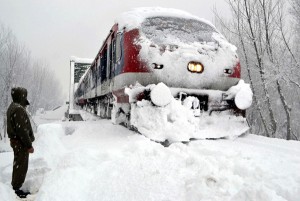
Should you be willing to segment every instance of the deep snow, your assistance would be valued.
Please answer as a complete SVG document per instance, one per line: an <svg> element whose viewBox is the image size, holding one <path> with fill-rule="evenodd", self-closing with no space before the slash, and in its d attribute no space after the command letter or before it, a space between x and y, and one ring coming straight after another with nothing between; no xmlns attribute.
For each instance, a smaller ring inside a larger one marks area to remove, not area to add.
<svg viewBox="0 0 300 201"><path fill-rule="evenodd" d="M34 144L35 153L30 156L30 163L27 178L23 188L37 194L35 201L69 201L118 200L126 201L139 200L190 201L209 200L224 201L228 200L275 201L287 200L292 201L298 201L300 196L300 142L272 139L254 135L249 135L232 140L205 140L195 141L187 145L180 143L175 143L166 148L154 142L119 125L113 125L109 120L101 120L82 111L80 112L87 121L81 122L62 122L65 108L63 107L55 111L45 113L35 117L36 122L40 124ZM1 200L9 201L15 200L15 196L10 187L13 154L8 145L5 152L0 154L0 190Z"/></svg>

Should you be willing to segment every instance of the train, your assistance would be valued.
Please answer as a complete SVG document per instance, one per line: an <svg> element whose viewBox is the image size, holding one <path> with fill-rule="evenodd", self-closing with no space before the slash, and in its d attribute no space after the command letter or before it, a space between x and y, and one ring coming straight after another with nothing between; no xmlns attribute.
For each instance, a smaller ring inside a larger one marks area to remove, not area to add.
<svg viewBox="0 0 300 201"><path fill-rule="evenodd" d="M245 115L245 109L236 107L234 97L230 97L225 93L241 81L241 67L237 52L237 48L226 40L224 36L208 21L181 10L157 7L155 8L138 8L121 14L116 20L99 50L90 67L81 78L74 94L74 99L77 105L89 109L94 113L102 118L113 118L116 112L112 112L116 106L119 113L125 113L127 123L130 122L130 109L132 102L149 98L149 89L142 90L132 99L126 91L127 88L163 83L169 88L173 97L182 100L189 96L196 97L199 101L198 111L210 113L217 111L231 110L236 115Z"/></svg>

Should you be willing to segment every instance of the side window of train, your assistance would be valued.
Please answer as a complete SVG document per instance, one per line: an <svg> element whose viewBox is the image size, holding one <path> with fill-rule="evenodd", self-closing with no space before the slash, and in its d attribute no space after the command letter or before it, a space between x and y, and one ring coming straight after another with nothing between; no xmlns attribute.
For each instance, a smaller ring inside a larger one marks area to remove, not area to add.
<svg viewBox="0 0 300 201"><path fill-rule="evenodd" d="M115 64L116 62L116 39L114 38L112 42L112 63Z"/></svg>
<svg viewBox="0 0 300 201"><path fill-rule="evenodd" d="M108 54L107 69L107 76L106 76L109 80L111 77L112 63L112 43L108 46L108 50L109 56Z"/></svg>
<svg viewBox="0 0 300 201"><path fill-rule="evenodd" d="M96 70L97 65L95 64L96 65L92 66L91 75L91 79L92 77L91 81L91 85L92 89L96 87L96 83L97 79L96 74L97 68Z"/></svg>
<svg viewBox="0 0 300 201"><path fill-rule="evenodd" d="M104 50L101 60L101 82L102 82L106 79L107 75L106 77L107 71L107 47L105 47Z"/></svg>
<svg viewBox="0 0 300 201"><path fill-rule="evenodd" d="M91 86L92 82L91 84L92 77L91 74L91 68L88 72L87 79L88 77L87 82L87 89L90 89L92 85Z"/></svg>
<svg viewBox="0 0 300 201"><path fill-rule="evenodd" d="M101 57L100 54L97 60L97 73L96 71L97 75L97 86L100 82L101 84Z"/></svg>
<svg viewBox="0 0 300 201"><path fill-rule="evenodd" d="M116 38L115 49L115 56L116 58L115 63L116 63L120 60L122 55L120 54L122 54L121 47L121 43L122 33L118 33Z"/></svg>

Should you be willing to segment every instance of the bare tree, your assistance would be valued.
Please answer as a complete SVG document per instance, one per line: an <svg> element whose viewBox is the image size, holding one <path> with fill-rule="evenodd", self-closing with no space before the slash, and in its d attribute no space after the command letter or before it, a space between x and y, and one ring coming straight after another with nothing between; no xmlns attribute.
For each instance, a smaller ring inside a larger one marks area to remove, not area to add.
<svg viewBox="0 0 300 201"><path fill-rule="evenodd" d="M46 107L50 108L62 103L61 98L61 92L59 82L54 76L53 72L49 71L49 67L41 62L34 61L31 56L29 51L24 46L20 44L10 30L1 25L0 26L0 90L0 110L2 119L0 125L3 123L2 127L4 132L4 140L6 137L6 110L11 100L11 96L10 92L12 87L18 86L22 86L28 89L29 93L29 98L31 102L30 110L33 114L39 107ZM2 140L2 136L0 132L0 140ZM52 94L53 96L48 96L48 94Z"/></svg>
<svg viewBox="0 0 300 201"><path fill-rule="evenodd" d="M297 135L293 134L292 129L293 108L291 105L296 95L291 92L295 89L299 89L299 70L298 59L291 44L291 35L287 33L287 29L284 25L286 20L285 7L284 1L280 0L244 0L238 1L232 0L228 0L233 16L230 24L224 22L220 16L215 12L218 23L221 27L225 27L230 33L235 35L233 43L237 44L239 48L242 62L253 90L254 97L255 110L252 110L251 114L259 117L262 125L253 125L256 127L263 127L265 136L277 137L283 137L287 139L298 139ZM287 127L282 136L282 127ZM291 90L290 84L296 85ZM256 121L251 122L255 124L260 123ZM285 118L281 115L285 113Z"/></svg>
<svg viewBox="0 0 300 201"><path fill-rule="evenodd" d="M14 36L10 36L7 41L6 46L5 44L6 51L1 55L5 57L4 62L5 68L3 76L4 78L4 85L2 93L2 99L3 107L2 111L3 117L4 139L6 136L6 120L7 122L5 108L7 108L9 103L10 97L10 93L7 92L10 91L12 85L13 85L15 77L15 73L18 66L19 58L20 58L22 54L24 49L18 43L15 37Z"/></svg>

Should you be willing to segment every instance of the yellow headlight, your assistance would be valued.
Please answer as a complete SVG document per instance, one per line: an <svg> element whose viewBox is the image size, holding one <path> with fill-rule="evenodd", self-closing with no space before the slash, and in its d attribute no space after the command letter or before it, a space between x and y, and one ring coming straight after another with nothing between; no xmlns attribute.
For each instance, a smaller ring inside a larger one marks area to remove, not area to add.
<svg viewBox="0 0 300 201"><path fill-rule="evenodd" d="M203 71L202 70L202 66L199 64L197 64L196 67L197 67L196 71L199 72Z"/></svg>
<svg viewBox="0 0 300 201"><path fill-rule="evenodd" d="M198 62L189 62L188 65L188 70L192 72L198 73L202 73L204 70L204 68L202 64Z"/></svg>

